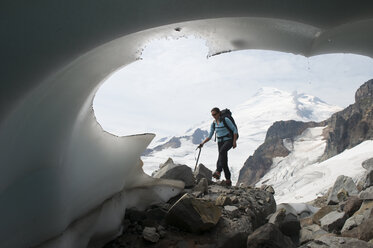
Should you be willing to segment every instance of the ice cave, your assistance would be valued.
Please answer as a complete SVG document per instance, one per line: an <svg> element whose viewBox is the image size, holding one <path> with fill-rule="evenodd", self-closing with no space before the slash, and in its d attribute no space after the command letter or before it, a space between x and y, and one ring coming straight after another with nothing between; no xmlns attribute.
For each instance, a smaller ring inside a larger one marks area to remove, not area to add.
<svg viewBox="0 0 373 248"><path fill-rule="evenodd" d="M142 207L157 201L166 200L184 188L182 182L150 178L142 170L140 156L155 135L151 134L135 134L131 136L118 137L103 131L95 119L92 108L92 103L95 93L102 82L115 71L138 59L144 46L151 40L167 37L177 38L192 35L205 39L209 47L211 56L230 51L246 49L258 49L282 51L309 56L330 53L353 53L373 57L373 1L356 1L254 0L148 1L144 0L130 1L18 1L6 0L1 3L0 25L2 32L1 46L0 127L0 246L5 248L16 247L100 247L121 231L121 220L127 207L134 206Z"/></svg>

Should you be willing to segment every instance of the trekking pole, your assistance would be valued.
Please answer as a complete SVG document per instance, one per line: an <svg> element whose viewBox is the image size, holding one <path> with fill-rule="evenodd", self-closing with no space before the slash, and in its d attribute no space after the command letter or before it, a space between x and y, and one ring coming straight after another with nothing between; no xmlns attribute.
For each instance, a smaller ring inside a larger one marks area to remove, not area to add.
<svg viewBox="0 0 373 248"><path fill-rule="evenodd" d="M199 151L198 156L196 161L196 165L195 166L194 171L196 171L196 169L200 155L201 151L201 147L199 145L196 149L196 151L199 147Z"/></svg>

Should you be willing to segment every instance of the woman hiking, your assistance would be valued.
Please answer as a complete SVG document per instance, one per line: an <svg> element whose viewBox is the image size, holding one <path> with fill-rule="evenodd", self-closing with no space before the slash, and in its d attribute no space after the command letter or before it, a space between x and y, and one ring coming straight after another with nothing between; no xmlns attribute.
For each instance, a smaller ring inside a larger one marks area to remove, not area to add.
<svg viewBox="0 0 373 248"><path fill-rule="evenodd" d="M218 148L219 154L217 164L217 170L213 173L213 177L219 180L221 175L222 170L224 170L224 174L226 179L223 183L228 186L232 186L231 179L231 174L229 170L228 163L228 152L232 147L235 148L237 147L236 141L238 137L237 129L230 119L226 117L222 121L221 116L221 112L219 108L216 107L211 110L212 115L215 120L212 122L209 135L199 146L201 148L204 144L210 140L215 132L218 140Z"/></svg>

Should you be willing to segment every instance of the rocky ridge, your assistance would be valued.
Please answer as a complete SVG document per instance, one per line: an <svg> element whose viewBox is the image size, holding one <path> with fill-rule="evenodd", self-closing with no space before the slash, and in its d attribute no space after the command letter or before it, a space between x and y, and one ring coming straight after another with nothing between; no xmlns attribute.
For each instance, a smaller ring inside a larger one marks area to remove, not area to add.
<svg viewBox="0 0 373 248"><path fill-rule="evenodd" d="M297 136L301 134L307 128L319 126L320 124L313 122L304 122L291 120L289 121L280 121L276 122L268 129L264 143L254 152L254 154L247 159L244 164L240 171L238 180L237 184L241 183L246 186L250 185L254 185L270 170L272 163L273 157L284 157L289 155L289 150L284 146L283 141L285 139L293 140Z"/></svg>
<svg viewBox="0 0 373 248"><path fill-rule="evenodd" d="M307 128L321 126L327 126L324 130L324 135L326 142L326 147L324 153L318 161L323 161L342 152L346 149L351 148L366 140L373 139L373 79L363 84L357 91L355 95L355 103L349 106L345 109L332 115L329 119L318 123L314 122L286 121L275 122L268 130L265 141L246 161L240 171L239 178L237 184L252 185L256 183L270 170L274 157L285 157L289 154L289 150L284 146L283 141L286 139L290 140L299 135Z"/></svg>

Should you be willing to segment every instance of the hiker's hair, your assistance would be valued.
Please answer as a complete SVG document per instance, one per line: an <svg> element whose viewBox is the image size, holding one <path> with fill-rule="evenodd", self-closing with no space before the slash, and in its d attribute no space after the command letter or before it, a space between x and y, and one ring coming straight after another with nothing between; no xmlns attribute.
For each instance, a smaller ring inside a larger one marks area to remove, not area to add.
<svg viewBox="0 0 373 248"><path fill-rule="evenodd" d="M211 112L215 111L213 112L220 113L220 109L216 107L214 107L211 111Z"/></svg>

